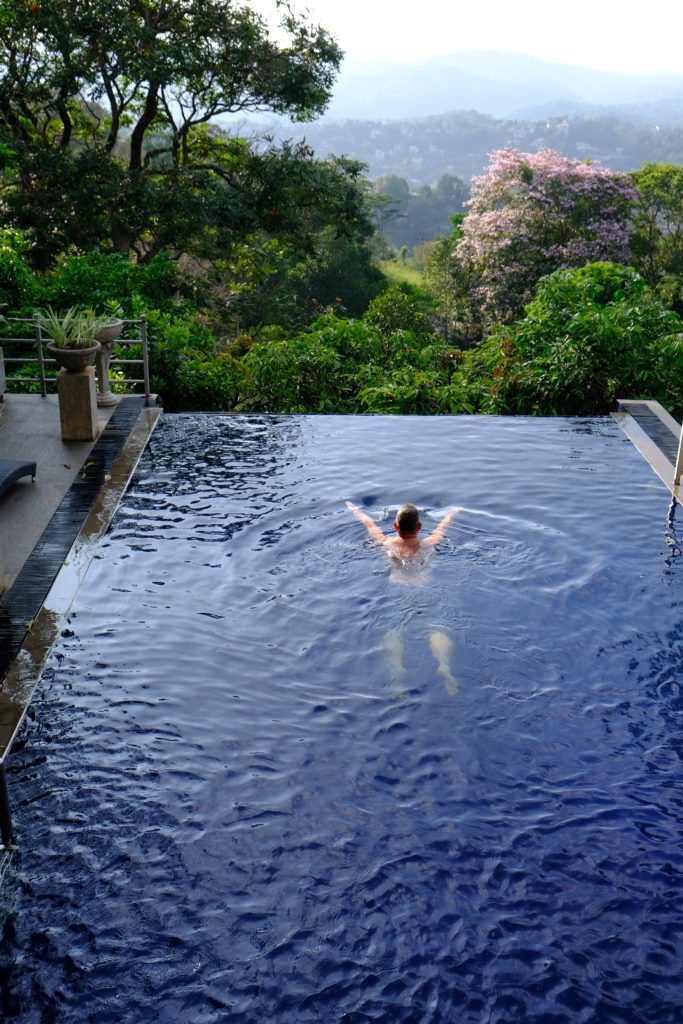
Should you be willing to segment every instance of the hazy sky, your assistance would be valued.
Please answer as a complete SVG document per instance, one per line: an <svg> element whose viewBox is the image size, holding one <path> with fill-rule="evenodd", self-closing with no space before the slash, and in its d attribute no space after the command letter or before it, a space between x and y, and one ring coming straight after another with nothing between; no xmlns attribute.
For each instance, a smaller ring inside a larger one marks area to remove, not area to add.
<svg viewBox="0 0 683 1024"><path fill-rule="evenodd" d="M615 71L674 74L683 74L683 0L567 0L563 3L546 0L388 0L292 0L296 11L309 10L312 19L329 29L349 56L419 60L429 56L449 54L461 50L493 50L522 53L553 61ZM265 12L274 10L274 0L257 0L252 5Z"/></svg>

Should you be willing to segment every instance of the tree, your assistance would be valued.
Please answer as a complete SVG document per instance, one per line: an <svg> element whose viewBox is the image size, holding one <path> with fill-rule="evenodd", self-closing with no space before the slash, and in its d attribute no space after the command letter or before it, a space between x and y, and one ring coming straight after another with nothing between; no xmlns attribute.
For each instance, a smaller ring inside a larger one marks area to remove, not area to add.
<svg viewBox="0 0 683 1024"><path fill-rule="evenodd" d="M441 236L447 228L451 214L463 212L463 204L469 196L469 189L462 180L448 174L443 174L435 188L423 184L412 192L405 179L395 175L388 175L378 178L375 184L376 201L383 201L387 206L387 212L378 223L378 228L399 252L404 245L409 249ZM392 201L395 207L389 208Z"/></svg>
<svg viewBox="0 0 683 1024"><path fill-rule="evenodd" d="M283 43L274 42L263 19L247 6L224 0L76 0L69 4L45 0L0 5L0 132L3 218L7 224L32 230L35 261L46 265L60 249L101 245L146 259L172 244L176 250L216 253L253 230L304 237L307 215L321 197L325 214L346 225L363 216L351 164L321 165L303 145L260 153L210 124L224 114L267 109L304 120L324 110L342 53L326 31L297 17L283 0L274 0L282 12ZM305 210L303 220L294 215L293 206Z"/></svg>
<svg viewBox="0 0 683 1024"><path fill-rule="evenodd" d="M657 288L660 293L679 313L683 313L683 167L670 164L647 163L632 175L638 194L634 215L634 235L632 241L634 262L649 284Z"/></svg>
<svg viewBox="0 0 683 1024"><path fill-rule="evenodd" d="M504 149L493 154L487 172L473 181L474 192L469 212L463 223L463 236L455 252L455 259L463 271L476 276L478 300L484 322L508 322L518 315L529 300L539 279L559 268L579 267L594 261L606 260L629 263L631 227L629 217L636 196L628 177L590 164L566 159L556 152L524 153L514 149Z"/></svg>
<svg viewBox="0 0 683 1024"><path fill-rule="evenodd" d="M527 305L525 318L509 326L499 326L480 348L468 354L462 373L465 392L481 413L557 415L584 415L608 413L619 396L658 400L679 413L683 405L683 322L657 298L634 269L609 262L597 262L578 269L560 270L540 280L535 298Z"/></svg>
<svg viewBox="0 0 683 1024"><path fill-rule="evenodd" d="M462 226L465 219L465 214L453 214L450 218L453 230L449 237L442 237L433 243L426 257L424 275L426 285L436 301L436 309L439 319L439 329L444 338L466 348L481 340L481 326L479 320L476 293L477 280L469 263L456 260L455 254L463 236Z"/></svg>
<svg viewBox="0 0 683 1024"><path fill-rule="evenodd" d="M355 317L363 313L371 300L385 285L384 277L372 261L367 247L357 240L337 237L334 229L330 224L317 234L312 251L302 255L297 248L255 236L236 248L230 263L225 266L225 275L229 285L228 306L242 330L250 330L262 325L278 324L286 331L299 330L307 326L324 311L333 310L339 315Z"/></svg>
<svg viewBox="0 0 683 1024"><path fill-rule="evenodd" d="M417 338L423 340L432 336L432 328L429 320L413 298L396 286L391 286L382 294L375 297L369 305L363 317L364 322L378 329L384 338L388 338L401 332L409 332Z"/></svg>

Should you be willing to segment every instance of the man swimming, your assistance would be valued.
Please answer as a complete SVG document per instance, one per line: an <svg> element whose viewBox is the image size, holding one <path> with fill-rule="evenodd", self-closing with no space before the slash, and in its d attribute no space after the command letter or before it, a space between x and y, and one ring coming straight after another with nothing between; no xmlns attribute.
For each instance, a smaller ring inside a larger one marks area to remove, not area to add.
<svg viewBox="0 0 683 1024"><path fill-rule="evenodd" d="M452 518L461 509L455 508L449 510L431 534L421 542L418 535L422 527L418 509L409 502L399 507L393 527L399 536L393 537L384 534L374 520L351 501L346 501L346 506L365 527L373 540L389 548L390 553L396 552L401 558L412 558L422 549L423 545L436 545L441 541Z"/></svg>
<svg viewBox="0 0 683 1024"><path fill-rule="evenodd" d="M431 549L442 540L452 519L461 509L456 507L448 511L431 534L423 540L418 537L422 527L418 509L409 502L399 507L394 524L397 537L386 535L372 518L351 501L346 501L346 506L366 528L372 540L384 548L390 561L392 581L407 584L424 584L428 579L425 569L427 560L425 548ZM450 670L449 662L452 649L452 640L442 630L433 630L429 635L430 648L437 662L437 673L443 678L447 691L451 694L457 693L458 685ZM407 679L407 672L403 665L403 642L399 633L392 630L385 635L384 644L393 678L403 696L403 687Z"/></svg>

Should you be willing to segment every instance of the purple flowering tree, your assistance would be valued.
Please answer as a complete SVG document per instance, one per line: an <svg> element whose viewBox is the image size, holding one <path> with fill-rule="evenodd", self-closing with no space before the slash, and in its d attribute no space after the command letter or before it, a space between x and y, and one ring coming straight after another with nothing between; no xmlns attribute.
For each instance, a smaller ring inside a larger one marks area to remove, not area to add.
<svg viewBox="0 0 683 1024"><path fill-rule="evenodd" d="M510 148L493 152L487 172L473 180L473 194L454 256L459 271L474 284L474 298L485 322L508 322L516 318L530 299L540 278L556 270L580 267L595 261L630 262L629 245L632 232L630 212L637 197L629 176L567 158L549 148L538 153L526 153Z"/></svg>

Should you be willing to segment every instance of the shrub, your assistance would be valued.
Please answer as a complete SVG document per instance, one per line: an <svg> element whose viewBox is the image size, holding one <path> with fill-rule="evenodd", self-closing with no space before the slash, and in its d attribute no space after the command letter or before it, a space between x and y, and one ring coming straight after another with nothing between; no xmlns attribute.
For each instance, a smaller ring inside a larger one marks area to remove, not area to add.
<svg viewBox="0 0 683 1024"><path fill-rule="evenodd" d="M469 401L481 412L553 415L582 415L607 413L618 397L657 399L669 407L680 408L683 398L683 324L678 316L661 304L634 269L601 261L576 270L557 271L540 282L535 299L526 307L526 318L510 326L497 328L480 349L466 356L460 378Z"/></svg>
<svg viewBox="0 0 683 1024"><path fill-rule="evenodd" d="M174 386L182 397L182 410L187 411L223 411L232 409L236 401L241 374L237 361L226 352L210 358L185 354L179 363Z"/></svg>
<svg viewBox="0 0 683 1024"><path fill-rule="evenodd" d="M121 304L125 316L134 316L133 307L137 296L140 305L170 312L177 309L180 281L176 263L164 254L158 255L145 264L132 263L125 255L118 253L104 253L96 250L80 255L62 256L53 270L40 277L41 304L49 304L58 308L84 303L98 310L114 299Z"/></svg>
<svg viewBox="0 0 683 1024"><path fill-rule="evenodd" d="M4 307L8 310L20 311L25 307L34 303L35 285L35 278L28 262L28 255L30 248L30 242L26 233L16 229L0 228L0 308Z"/></svg>
<svg viewBox="0 0 683 1024"><path fill-rule="evenodd" d="M377 328L386 337L393 335L400 331L407 331L419 336L429 335L433 332L429 319L419 307L414 298L408 295L400 288L396 286L392 286L371 301L363 317L365 323Z"/></svg>

